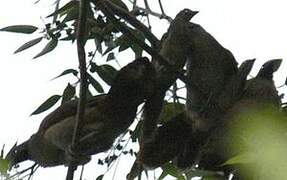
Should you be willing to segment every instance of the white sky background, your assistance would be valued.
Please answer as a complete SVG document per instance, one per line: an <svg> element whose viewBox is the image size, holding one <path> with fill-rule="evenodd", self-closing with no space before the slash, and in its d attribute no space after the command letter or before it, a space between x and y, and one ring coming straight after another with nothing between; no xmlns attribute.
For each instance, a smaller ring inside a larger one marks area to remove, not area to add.
<svg viewBox="0 0 287 180"><path fill-rule="evenodd" d="M66 85L71 79L67 76L54 81L49 81L54 77L61 73L65 69L77 67L76 51L75 44L65 43L60 42L58 48L51 53L40 58L33 60L31 59L45 46L45 43L13 56L13 52L22 44L32 39L37 37L37 35L28 35L0 32L0 80L1 84L0 93L1 120L0 133L0 146L5 143L7 151L13 144L17 140L21 142L29 138L31 134L36 131L40 122L44 115L28 117L42 102L52 95L57 94L61 94ZM223 46L232 51L238 62L240 63L244 60L253 58L257 59L255 66L251 74L255 75L261 65L266 61L273 58L283 58L284 60L279 70L275 75L275 79L278 86L284 83L287 73L287 20L286 22L287 14L285 0L184 0L162 0L166 13L173 17L179 11L184 8L188 8L201 11L191 20L200 24L220 42ZM53 11L52 0L43 0L38 4L34 5L32 0L9 0L2 3L0 7L0 28L10 25L23 24L31 24L41 27L45 27L41 17L44 17ZM51 168L38 171L34 179L49 180L52 176L63 180L66 174L66 169L60 168ZM153 24L153 31L159 38L168 26L167 22L163 19L159 24L158 19L154 19L158 22ZM85 174L88 179L94 179L99 174L94 171L101 168L93 164L90 165L91 168ZM120 179L124 179L125 174L130 168L131 164L126 168L125 173L119 171L116 175ZM130 56L120 57L120 62L126 63L131 61ZM282 93L287 90L286 87L278 89ZM159 8L154 10L159 12ZM111 176L106 178L111 180ZM158 2L153 0L149 2Z"/></svg>

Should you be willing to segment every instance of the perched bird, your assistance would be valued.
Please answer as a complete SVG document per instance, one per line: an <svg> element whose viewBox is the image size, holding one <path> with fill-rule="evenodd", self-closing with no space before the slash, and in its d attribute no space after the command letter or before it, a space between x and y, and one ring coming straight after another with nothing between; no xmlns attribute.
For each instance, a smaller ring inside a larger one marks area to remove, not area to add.
<svg viewBox="0 0 287 180"><path fill-rule="evenodd" d="M199 12L187 9L184 9L179 12L171 23L168 29L167 33L164 34L161 40L159 54L168 62L168 66L156 58L153 58L152 61L157 73L157 84L156 82L157 87L152 98L147 101L144 108L144 122L143 133L144 139L148 139L153 132L162 109L163 101L166 92L171 85L175 82L178 77L175 71L181 71L186 63L186 62L190 48L188 38L188 24L191 18Z"/></svg>
<svg viewBox="0 0 287 180"><path fill-rule="evenodd" d="M179 12L171 23L168 29L167 33L164 34L161 41L159 52L160 55L165 58L174 70L181 70L184 66L188 57L190 50L190 42L188 38L189 29L188 26L192 17L198 13L198 11L193 11L189 9L184 9ZM169 88L177 78L175 73L170 71L170 69L166 67L166 65L162 63L155 58L153 58L152 61L156 69L159 80L162 86L164 85L164 88Z"/></svg>
<svg viewBox="0 0 287 180"><path fill-rule="evenodd" d="M243 97L245 99L251 99L255 102L259 102L256 104L266 104L274 106L278 108L281 104L281 97L279 96L273 80L273 73L277 71L281 64L282 60L283 59L273 59L275 60L270 60L263 64L261 68L255 78L248 80Z"/></svg>
<svg viewBox="0 0 287 180"><path fill-rule="evenodd" d="M177 160L178 155L183 151L183 147L191 132L191 130L189 126L184 119L186 118L186 114L183 112L170 119L157 127L151 139L142 143L136 160L133 165L129 174L127 177L128 180L132 180L136 178L140 174L142 170L147 169L151 169L159 167L172 160Z"/></svg>
<svg viewBox="0 0 287 180"><path fill-rule="evenodd" d="M79 142L75 148L76 153L78 160L78 164L82 164L87 163L90 159L90 155L96 154L108 150L113 144L114 140L130 126L136 115L138 105L142 103L152 94L154 87L155 69L148 59L143 57L136 60L121 69L118 73L111 88L107 94L94 97L93 99L88 101L85 114L84 124L80 134ZM30 160L34 161L43 167L61 165L67 165L70 160L66 152L71 144L76 112L76 101L71 101L59 107L45 118L42 122L37 132L32 135L30 139L18 146L13 148L8 154L6 158L10 161L12 166L18 163L26 160Z"/></svg>
<svg viewBox="0 0 287 180"><path fill-rule="evenodd" d="M255 60L256 59L251 59L243 62L239 67L237 73L232 75L229 80L224 87L217 100L217 104L223 113L224 113L231 107L232 107L234 103L238 101L241 97L246 85L247 81L247 77L249 74L254 64Z"/></svg>
<svg viewBox="0 0 287 180"><path fill-rule="evenodd" d="M189 23L189 32L186 38L189 42L191 47L187 62L187 77L188 81L193 83L187 83L187 101L186 105L188 120L193 127L193 131L208 131L211 127L215 126L217 121L222 113L220 111L217 107L217 102L220 94L224 87L233 75L237 73L237 63L231 52L225 48L211 35L201 26L199 24Z"/></svg>
<svg viewBox="0 0 287 180"><path fill-rule="evenodd" d="M241 166L229 167L224 167L221 165L229 159L241 153L249 150L249 144L246 144L246 132L252 133L254 129L250 132L246 129L254 127L261 128L258 125L267 121L275 121L276 125L276 118L280 112L281 100L273 80L273 73L277 71L280 65L282 60L276 59L265 62L255 77L247 81L244 88L243 88L238 100L230 107L222 118L222 124L213 131L205 145L202 146L200 151L201 159L199 163L199 167L210 169L224 169L228 173L233 172L238 169L235 173L235 179L241 179L239 180L250 179L254 175L251 171L255 168L247 168L250 164L242 164ZM253 142L257 141L254 138ZM260 139L258 139L259 143Z"/></svg>
<svg viewBox="0 0 287 180"><path fill-rule="evenodd" d="M177 132L181 125L183 129L187 128L181 124L186 124L180 120L173 120L159 128L157 128L158 119L161 113L163 105L165 94L168 89L176 80L178 78L176 72L182 70L186 62L190 49L189 42L187 38L188 34L188 24L191 18L199 12L186 9L184 9L179 12L171 23L166 33L162 36L160 46L158 50L160 55L167 61L168 65L155 58L151 59L156 71L156 88L152 97L147 100L144 106L143 119L143 134L142 143L140 146L140 150L139 155L130 172L128 179L134 179L141 171L143 165L149 167L156 167L174 158L179 150L179 146L172 144L184 141L186 135ZM169 135L165 133L172 133Z"/></svg>
<svg viewBox="0 0 287 180"><path fill-rule="evenodd" d="M160 166L170 161L175 159L180 152L182 147L186 140L189 136L191 132L191 129L185 121L186 116L185 113L181 113L163 124L157 128L153 137L151 140L143 144L143 146L139 153L138 161L146 167L149 168L155 168Z"/></svg>

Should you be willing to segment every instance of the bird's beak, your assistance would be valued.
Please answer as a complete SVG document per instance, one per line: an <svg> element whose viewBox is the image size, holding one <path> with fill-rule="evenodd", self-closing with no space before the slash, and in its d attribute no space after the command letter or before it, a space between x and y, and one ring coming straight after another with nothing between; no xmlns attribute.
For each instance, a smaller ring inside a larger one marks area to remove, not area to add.
<svg viewBox="0 0 287 180"><path fill-rule="evenodd" d="M198 11L192 11L192 17L196 15L196 14L200 12Z"/></svg>

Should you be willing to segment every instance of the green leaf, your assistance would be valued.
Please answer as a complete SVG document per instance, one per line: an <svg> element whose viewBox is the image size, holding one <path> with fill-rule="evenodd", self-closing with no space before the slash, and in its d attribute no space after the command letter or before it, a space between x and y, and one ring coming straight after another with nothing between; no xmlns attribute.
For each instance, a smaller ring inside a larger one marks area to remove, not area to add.
<svg viewBox="0 0 287 180"><path fill-rule="evenodd" d="M79 1L71 1L69 2L59 9L51 14L47 16L47 18L52 17L56 15L58 15L63 16L63 15L68 13L71 9L78 9L79 5Z"/></svg>
<svg viewBox="0 0 287 180"><path fill-rule="evenodd" d="M159 180L161 180L168 175L170 175L176 177L180 177L181 175L178 168L173 164L171 163L166 163L166 164L162 166L163 173L162 171L162 173L158 179Z"/></svg>
<svg viewBox="0 0 287 180"><path fill-rule="evenodd" d="M255 156L253 152L253 154L251 153L242 153L238 155L233 157L225 162L223 165L231 165L238 164L249 163L254 162L254 158Z"/></svg>
<svg viewBox="0 0 287 180"><path fill-rule="evenodd" d="M38 38L37 38L27 42L21 46L14 52L15 54L22 51L27 49L39 43L39 42L44 38L40 37Z"/></svg>
<svg viewBox="0 0 287 180"><path fill-rule="evenodd" d="M100 40L96 38L94 41L98 52L101 54L103 54L102 45L101 43L103 42L101 41Z"/></svg>
<svg viewBox="0 0 287 180"><path fill-rule="evenodd" d="M285 84L286 86L287 84L287 79L286 77Z"/></svg>
<svg viewBox="0 0 287 180"><path fill-rule="evenodd" d="M10 26L0 29L0 31L4 31L17 33L21 33L30 34L36 31L38 28L34 26L30 25L12 25L14 26Z"/></svg>
<svg viewBox="0 0 287 180"><path fill-rule="evenodd" d="M139 138L141 137L143 125L143 121L139 121L136 127L132 133L131 132L131 136L132 142L136 142L137 140L138 138L140 142L140 139Z"/></svg>
<svg viewBox="0 0 287 180"><path fill-rule="evenodd" d="M95 179L98 180L102 180L104 176L103 174L99 176Z"/></svg>
<svg viewBox="0 0 287 180"><path fill-rule="evenodd" d="M108 61L116 59L115 58L115 56L113 52L112 52L108 54L106 62L107 61L108 63Z"/></svg>
<svg viewBox="0 0 287 180"><path fill-rule="evenodd" d="M53 38L52 40L51 38L51 42L50 40L44 48L43 48L41 52L34 57L32 58L34 59L44 55L50 52L55 49L58 43L58 40Z"/></svg>
<svg viewBox="0 0 287 180"><path fill-rule="evenodd" d="M108 47L103 54L104 55L105 55L117 47L116 45L112 46L108 46Z"/></svg>
<svg viewBox="0 0 287 180"><path fill-rule="evenodd" d="M72 8L74 9L70 9L67 13L66 17L64 18L63 23L65 23L69 21L77 19L79 15L79 8Z"/></svg>
<svg viewBox="0 0 287 180"><path fill-rule="evenodd" d="M39 114L49 109L58 102L61 97L60 95L54 95L49 98L36 109L31 115L34 115Z"/></svg>
<svg viewBox="0 0 287 180"><path fill-rule="evenodd" d="M186 177L187 175L187 179L189 179L193 177L214 177L212 178L224 175L221 173L223 172L205 170L197 169L195 169L191 168L190 170L186 171L185 172Z"/></svg>
<svg viewBox="0 0 287 180"><path fill-rule="evenodd" d="M102 87L99 82L94 79L89 73L87 76L87 78L89 83L94 87L96 91L100 93L104 93L104 91Z"/></svg>
<svg viewBox="0 0 287 180"><path fill-rule="evenodd" d="M184 104L179 103L175 103L165 102L165 103L162 110L161 114L159 118L160 122L165 122L169 120L173 117L174 117L183 112L184 112L185 106Z"/></svg>
<svg viewBox="0 0 287 180"><path fill-rule="evenodd" d="M103 80L109 85L112 85L114 79L117 73L117 70L113 67L109 65L105 64L105 65L96 66L95 69L95 70L102 79Z"/></svg>
<svg viewBox="0 0 287 180"><path fill-rule="evenodd" d="M73 69L68 69L64 71L61 73L61 74L54 78L53 79L53 80L65 75L70 74L74 74L72 75L77 76L78 72L77 70Z"/></svg>
<svg viewBox="0 0 287 180"><path fill-rule="evenodd" d="M62 104L70 100L75 96L75 92L76 92L74 85L73 87L69 82L65 89L62 96L62 100L61 104Z"/></svg>

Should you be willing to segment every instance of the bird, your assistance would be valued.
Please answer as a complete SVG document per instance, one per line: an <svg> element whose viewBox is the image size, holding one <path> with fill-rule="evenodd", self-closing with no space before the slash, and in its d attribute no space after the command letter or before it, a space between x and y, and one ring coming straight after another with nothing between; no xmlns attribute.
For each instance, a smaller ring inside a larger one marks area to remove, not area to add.
<svg viewBox="0 0 287 180"><path fill-rule="evenodd" d="M190 43L187 38L189 32L188 25L191 18L195 16L199 12L188 9L183 9L176 15L174 19L171 23L169 27L167 32L162 36L159 50L159 54L165 59L174 70L181 70L186 63L187 57L190 51ZM164 88L169 88L177 78L175 73L170 70L166 65L161 63L158 59L154 58L151 60L155 67L160 80L161 86L164 86Z"/></svg>
<svg viewBox="0 0 287 180"><path fill-rule="evenodd" d="M281 65L282 59L273 59L264 63L259 71L256 76L256 77L251 79L247 81L247 83L243 97L246 99L252 99L257 105L262 104L266 104L277 107L277 108L281 106L281 98L278 94L278 92L274 83L273 77L273 73L277 71Z"/></svg>
<svg viewBox="0 0 287 180"><path fill-rule="evenodd" d="M183 112L169 119L168 119L156 128L153 135L151 139L142 143L136 160L133 165L126 179L132 180L136 178L140 174L143 169L153 169L161 166L170 161L176 161L178 156L183 149L182 149L191 132L191 130L189 126L184 119L186 118L185 112Z"/></svg>
<svg viewBox="0 0 287 180"><path fill-rule="evenodd" d="M187 89L187 100L186 105L188 120L193 127L193 131L209 131L212 127L216 125L216 122L221 114L220 110L216 106L220 94L224 87L233 75L238 71L236 59L230 51L222 46L219 42L200 25L195 23L190 22L188 25L189 32L186 38L190 44L190 52L188 55L186 68L188 81L193 83L186 83Z"/></svg>
<svg viewBox="0 0 287 180"><path fill-rule="evenodd" d="M142 103L152 94L154 86L155 70L153 66L146 57L141 57L130 63L121 69L116 76L114 81L108 93L104 95L95 96L87 102L83 127L79 136L79 142L75 148L78 164L84 164L89 162L91 155L106 151L112 146L114 141L118 136L126 131L133 121L136 115L138 105ZM26 160L31 160L43 167L48 167L60 165L68 165L70 162L70 158L67 154L67 150L71 145L73 131L76 113L77 100L74 100L60 106L54 111L44 118L37 132L32 135L28 140L11 150L6 157L12 166Z"/></svg>
<svg viewBox="0 0 287 180"><path fill-rule="evenodd" d="M222 118L222 123L211 134L208 141L200 148L201 160L199 163L199 167L214 170L223 169L227 174L234 172L235 179L252 179L254 172L251 171L255 168L247 168L250 164L246 164L231 166L222 166L226 161L249 149L249 145L246 142L246 133L248 128L253 127L257 123L264 123L265 119L269 121L275 121L276 125L277 118L273 117L280 117L281 107L281 99L274 84L273 77L273 73L277 71L282 61L281 59L273 59L264 63L256 76L248 80L245 80L244 86L238 96L238 98L228 110L227 110Z"/></svg>
<svg viewBox="0 0 287 180"><path fill-rule="evenodd" d="M227 111L230 107L232 107L235 102L239 99L240 99L245 88L247 82L247 78L254 64L255 60L256 59L250 59L241 63L236 74L233 74L222 90L216 102L219 107L223 113Z"/></svg>
<svg viewBox="0 0 287 180"><path fill-rule="evenodd" d="M156 127L157 122L162 109L164 99L166 92L169 88L176 80L178 76L176 72L182 70L186 62L189 51L189 42L186 38L188 35L188 27L187 25L193 16L194 17L199 11L193 11L189 9L183 9L178 13L172 21L166 33L162 36L160 45L158 51L159 55L163 57L167 61L168 65L162 62L155 57L152 58L152 62L156 70L156 85L157 87L154 93L152 98L149 98L147 102L145 103L143 115L144 120L143 135L144 139L149 139L154 131Z"/></svg>

